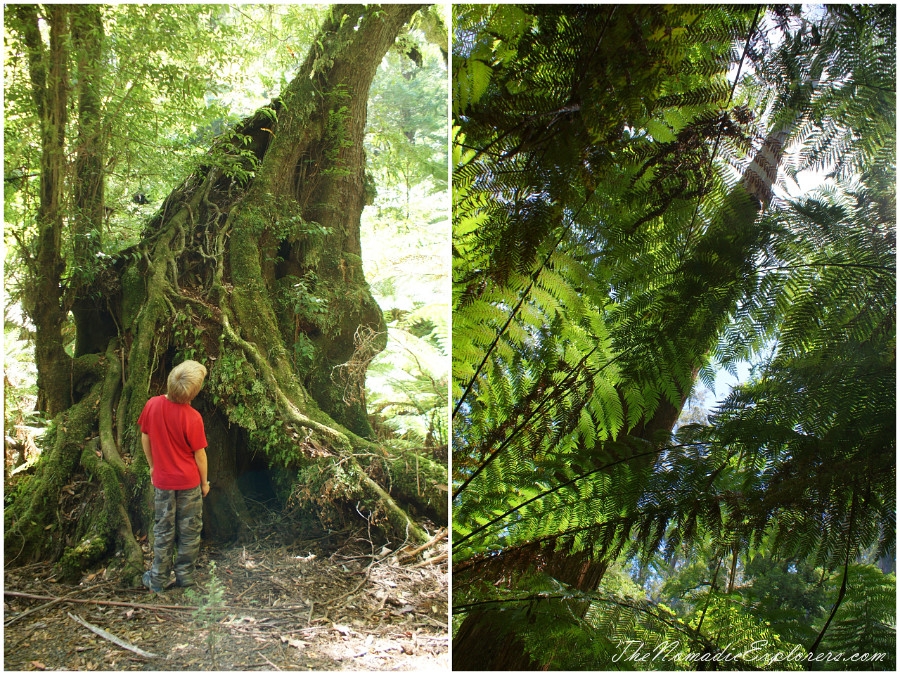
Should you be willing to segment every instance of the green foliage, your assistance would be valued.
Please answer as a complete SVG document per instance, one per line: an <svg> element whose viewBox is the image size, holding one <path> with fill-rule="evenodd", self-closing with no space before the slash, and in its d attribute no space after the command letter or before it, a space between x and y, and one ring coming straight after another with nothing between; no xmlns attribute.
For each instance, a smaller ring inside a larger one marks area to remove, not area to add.
<svg viewBox="0 0 900 675"><path fill-rule="evenodd" d="M146 219L176 185L197 167L215 165L237 180L247 180L253 175L256 159L243 145L246 139L234 138L226 153L220 140L211 154L206 152L216 138L243 116L267 103L289 80L300 54L320 24L322 8L314 6L136 5L109 5L101 6L103 65L92 86L102 103L96 122L103 134L106 220L80 236L97 239L101 255L111 255L136 243ZM39 123L35 113L21 27L13 14L7 12L5 42L4 174L17 179L5 184L6 241L12 253L31 236L39 186ZM90 280L100 259L77 259L71 255L74 233L66 228L62 242L72 282ZM78 143L77 126L82 118L72 113L65 134L74 153ZM132 198L139 193L147 196L149 204L137 204Z"/></svg>
<svg viewBox="0 0 900 675"><path fill-rule="evenodd" d="M401 186L406 203L405 214L409 218L411 191L416 184L427 181L435 194L447 189L446 67L434 48L419 44L416 48L423 52L421 67L413 63L408 57L390 52L373 83L370 94L366 143L366 152L373 172L382 184Z"/></svg>
<svg viewBox="0 0 900 675"><path fill-rule="evenodd" d="M455 611L468 617L458 626L461 652L469 652L479 635L518 645L529 668L582 669L626 667L614 658L622 642L680 642L665 659L632 660L636 668L694 668L691 653L707 658L767 645L757 668L801 668L803 661L778 662L779 654L822 652L851 593L827 587L868 550L893 555L895 496L895 264L894 111L881 94L893 91L894 18L891 12L719 6L700 13L692 6L458 6L454 45L453 444ZM779 201L749 193L754 149L776 131L789 136L786 165L829 168L838 182L798 198ZM747 359L756 361L754 380L734 391L705 422L672 428L697 379ZM845 99L865 81L878 90L857 108ZM893 616L876 640L893 654ZM874 575L856 583L866 597L882 592ZM610 566L618 570L617 584L605 584ZM877 128L867 146L856 133ZM640 585L621 583L622 568Z"/></svg>
<svg viewBox="0 0 900 675"><path fill-rule="evenodd" d="M322 175L338 176L349 175L350 169L343 161L344 149L350 146L351 142L346 129L351 113L346 103L350 98L350 93L342 86L338 86L326 93L325 102L329 109L325 124L325 131L323 140L327 148L324 158L324 163L327 168L323 170Z"/></svg>
<svg viewBox="0 0 900 675"><path fill-rule="evenodd" d="M879 568L869 565L854 565L849 569L848 592L835 617L834 627L827 635L823 643L823 651L835 653L870 655L882 654L887 656L882 660L844 664L830 663L825 669L865 670L876 669L890 671L896 670L895 646L896 642L896 577L892 574L884 574Z"/></svg>
<svg viewBox="0 0 900 675"><path fill-rule="evenodd" d="M195 360L205 352L202 339L204 329L189 311L180 310L176 313L172 320L173 340L177 350L176 361Z"/></svg>
<svg viewBox="0 0 900 675"><path fill-rule="evenodd" d="M814 568L809 561L790 562L757 555L747 563L744 576L747 587L740 592L757 615L765 616L774 631L785 639L796 644L811 645L816 636L816 626L821 626L827 605L826 589L821 582L821 569Z"/></svg>
<svg viewBox="0 0 900 675"><path fill-rule="evenodd" d="M262 380L254 367L234 350L223 350L210 372L207 384L207 390L213 404L225 414L230 422L246 430L253 450L263 451L270 459L288 467L295 459L296 451L279 417L277 404L271 391Z"/></svg>
<svg viewBox="0 0 900 675"><path fill-rule="evenodd" d="M446 422L447 394L447 345L449 337L445 304L420 307L389 326L389 348L374 360L367 373L367 382L370 394L367 399L368 407L384 419L386 424L396 435L414 448L437 448L446 446L448 440Z"/></svg>
<svg viewBox="0 0 900 675"><path fill-rule="evenodd" d="M254 177L260 161L253 149L247 148L253 141L252 136L231 132L223 135L205 159L206 164L211 168L217 168L224 177L231 179L236 186L241 187L246 186Z"/></svg>
<svg viewBox="0 0 900 675"><path fill-rule="evenodd" d="M7 436L17 436L19 431L16 427L27 425L36 426L40 417L35 410L35 403L37 399L37 375L33 360L33 347L28 339L26 326L22 325L24 317L18 316L7 304L4 319L4 429Z"/></svg>
<svg viewBox="0 0 900 675"><path fill-rule="evenodd" d="M209 561L209 576L203 587L198 589L188 588L185 592L186 597L198 607L193 614L193 619L199 627L208 629L219 621L224 615L224 600L225 588L216 573L216 561Z"/></svg>

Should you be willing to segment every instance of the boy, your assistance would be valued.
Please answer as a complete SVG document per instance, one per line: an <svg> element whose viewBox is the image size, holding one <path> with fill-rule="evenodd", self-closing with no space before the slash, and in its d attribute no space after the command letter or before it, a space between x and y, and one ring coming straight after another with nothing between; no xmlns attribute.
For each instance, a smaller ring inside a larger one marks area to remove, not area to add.
<svg viewBox="0 0 900 675"><path fill-rule="evenodd" d="M177 586L193 585L191 571L199 553L202 524L202 500L209 492L205 431L201 415L189 404L200 392L207 370L202 364L188 359L170 371L167 383L167 394L151 398L146 404L138 420L143 451L146 457L155 491L154 557L151 569L143 575L143 584L154 592L161 592L168 581L173 559L173 549L177 539L177 555L174 566Z"/></svg>

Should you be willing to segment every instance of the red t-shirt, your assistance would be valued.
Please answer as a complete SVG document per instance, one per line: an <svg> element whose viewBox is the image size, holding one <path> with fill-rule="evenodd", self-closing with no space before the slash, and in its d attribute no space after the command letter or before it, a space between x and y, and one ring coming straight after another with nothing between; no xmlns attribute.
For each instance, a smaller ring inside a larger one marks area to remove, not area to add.
<svg viewBox="0 0 900 675"><path fill-rule="evenodd" d="M155 487L166 490L182 490L196 488L200 483L200 474L193 453L208 446L201 414L187 404L180 404L169 401L165 395L152 397L146 404L138 420L141 431L150 437L151 451L153 462L152 482Z"/></svg>

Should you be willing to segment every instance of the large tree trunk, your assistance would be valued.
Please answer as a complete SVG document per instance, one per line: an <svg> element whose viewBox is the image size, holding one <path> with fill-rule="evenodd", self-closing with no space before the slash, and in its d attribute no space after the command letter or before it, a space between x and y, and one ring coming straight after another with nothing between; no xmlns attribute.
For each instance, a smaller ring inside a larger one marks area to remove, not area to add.
<svg viewBox="0 0 900 675"><path fill-rule="evenodd" d="M69 359L65 352L62 332L66 311L63 307L62 279L65 267L61 252L61 242L63 223L65 166L65 135L68 99L68 57L69 7L49 4L46 9L50 35L49 52L45 50L40 33L36 6L17 5L13 8L27 47L33 99L41 127L40 201L36 220L38 230L35 254L27 260L29 281L24 303L35 325L35 357L38 373L39 407L52 417L63 410L70 404Z"/></svg>
<svg viewBox="0 0 900 675"><path fill-rule="evenodd" d="M102 125L102 102L98 88L103 76L103 43L104 29L99 5L77 5L72 8L71 21L74 50L77 56L78 131L73 188L74 206L71 221L75 266L88 273L96 258L96 254L101 248L103 230L105 195L104 167L105 159L105 144Z"/></svg>
<svg viewBox="0 0 900 675"><path fill-rule="evenodd" d="M363 392L365 364L384 345L382 315L366 284L361 267L359 225L366 194L363 141L369 85L383 56L419 5L337 6L332 9L297 76L277 100L251 117L211 149L207 164L171 193L147 227L143 241L104 270L95 281L104 301L93 306L92 334L80 343L73 380L76 401L54 423L39 470L7 511L6 550L19 563L63 552L64 570L74 574L86 564L121 547L126 551L125 575L136 582L144 564L131 532L151 530L152 493L135 420L149 397L164 392L167 372L185 357L206 363L210 376L195 403L207 427L212 491L204 506L205 536L225 540L248 535L252 527L239 485L242 472L266 470L301 478L281 491L334 518L367 510L372 521L397 534L395 540L427 541L428 535L404 510L398 482L379 484L378 476L397 470L398 462L365 436L369 432ZM83 517L75 535L57 514L57 496L73 473L82 469L101 480L105 518ZM98 455L83 440L99 434Z"/></svg>

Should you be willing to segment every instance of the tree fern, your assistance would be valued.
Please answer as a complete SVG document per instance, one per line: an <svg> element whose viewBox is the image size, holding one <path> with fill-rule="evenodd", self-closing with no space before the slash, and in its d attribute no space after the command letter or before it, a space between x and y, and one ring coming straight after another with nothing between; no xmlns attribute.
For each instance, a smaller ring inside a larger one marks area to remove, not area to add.
<svg viewBox="0 0 900 675"><path fill-rule="evenodd" d="M892 167L885 159L892 113L878 114L875 98L854 111L824 91L840 63L851 67L840 76L841 88L861 77L889 80L892 71L849 51L887 49L888 14L842 9L812 19L785 7L664 8L640 6L460 6L455 58L453 431L454 585L460 664L466 667L612 669L620 640L682 640L677 652L736 669L751 664L710 660L764 639L774 650L821 650L834 630L850 591L810 618L814 632L800 630L791 618L779 617L754 594L754 558L815 571L828 583L869 551L893 551L893 404L894 268ZM708 426L671 427L697 379L749 357L760 359L756 378L719 405ZM697 555L712 561L673 607L651 594L649 577L626 597L615 596L607 570L627 563L636 575L654 565L678 576ZM775 172L783 154L795 170L811 164L863 168L854 180L795 201L778 199ZM668 663L632 662L631 668L697 667L697 660ZM866 144L843 132L855 128L878 129ZM501 650L481 649L488 638L506 645ZM728 74L735 63L745 67L743 80ZM769 660L760 667L801 667Z"/></svg>

